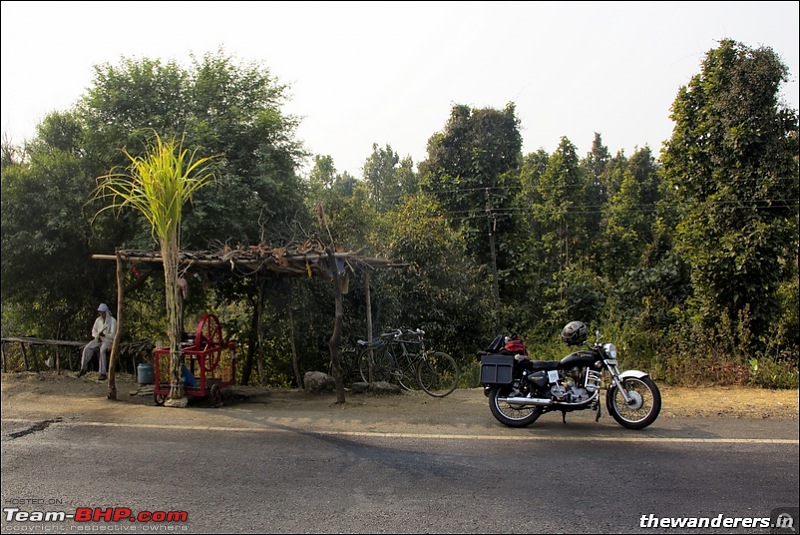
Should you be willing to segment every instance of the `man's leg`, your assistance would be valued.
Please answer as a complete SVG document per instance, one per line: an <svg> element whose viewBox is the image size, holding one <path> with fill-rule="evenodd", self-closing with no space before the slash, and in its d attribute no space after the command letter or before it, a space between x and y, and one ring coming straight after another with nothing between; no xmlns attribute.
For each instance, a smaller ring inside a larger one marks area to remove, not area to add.
<svg viewBox="0 0 800 535"><path fill-rule="evenodd" d="M85 375L88 371L88 366L96 348L100 347L100 343L93 340L86 345L83 350L82 355L81 364L81 368L79 372L78 377Z"/></svg>
<svg viewBox="0 0 800 535"><path fill-rule="evenodd" d="M105 340L100 347L98 359L99 361L99 368L98 372L100 381L106 379L107 367L107 354L112 344L113 340Z"/></svg>

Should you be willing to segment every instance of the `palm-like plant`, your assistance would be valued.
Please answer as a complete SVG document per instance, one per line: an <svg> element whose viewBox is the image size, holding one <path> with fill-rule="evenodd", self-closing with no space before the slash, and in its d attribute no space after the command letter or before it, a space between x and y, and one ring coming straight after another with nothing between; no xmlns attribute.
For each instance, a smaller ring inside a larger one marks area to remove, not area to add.
<svg viewBox="0 0 800 535"><path fill-rule="evenodd" d="M139 211L150 223L153 237L159 242L164 270L169 343L170 347L171 383L170 400L180 400L185 398L181 377L181 355L180 346L182 330L179 278L180 228L183 206L198 189L213 181L214 174L207 164L216 156L196 158L196 151L191 153L173 138L164 142L157 133L143 156L133 156L125 149L121 149L131 163L121 171L112 170L109 174L98 178L99 183L95 192L95 198L108 200L109 204L99 210L98 214L108 209L121 209L129 207Z"/></svg>

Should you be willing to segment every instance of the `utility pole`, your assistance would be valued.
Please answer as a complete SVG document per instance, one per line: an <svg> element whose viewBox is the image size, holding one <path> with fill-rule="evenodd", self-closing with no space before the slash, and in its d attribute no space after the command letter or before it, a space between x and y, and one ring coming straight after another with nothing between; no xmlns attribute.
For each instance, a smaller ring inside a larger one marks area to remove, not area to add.
<svg viewBox="0 0 800 535"><path fill-rule="evenodd" d="M496 229L496 217L493 211L489 194L489 189L485 188L486 204L486 209L488 224L488 230L491 258L493 295L495 306L495 322L499 324L500 310L499 287L497 268L497 261L494 237Z"/></svg>

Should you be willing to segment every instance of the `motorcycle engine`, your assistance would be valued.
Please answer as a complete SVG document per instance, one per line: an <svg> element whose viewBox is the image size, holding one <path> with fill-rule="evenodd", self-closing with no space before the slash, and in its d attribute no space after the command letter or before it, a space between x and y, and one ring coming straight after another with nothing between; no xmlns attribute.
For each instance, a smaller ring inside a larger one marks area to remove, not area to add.
<svg viewBox="0 0 800 535"><path fill-rule="evenodd" d="M590 396L588 391L584 388L577 386L573 384L568 384L568 394L571 402L581 402L587 400Z"/></svg>
<svg viewBox="0 0 800 535"><path fill-rule="evenodd" d="M582 382L583 373L582 369L576 366L567 371L566 375L571 378L578 383Z"/></svg>
<svg viewBox="0 0 800 535"><path fill-rule="evenodd" d="M553 385L550 390L550 393L553 399L557 401L572 403L578 403L587 400L590 396L588 391L584 388L577 386L571 380L567 382L566 387L559 384Z"/></svg>
<svg viewBox="0 0 800 535"><path fill-rule="evenodd" d="M550 392L553 400L560 401L569 401L568 396L569 395L567 391L564 387L559 384L556 384L551 387Z"/></svg>
<svg viewBox="0 0 800 535"><path fill-rule="evenodd" d="M581 369L576 367L566 372L567 380L563 385L563 376L558 383L550 384L548 389L548 377L546 372L540 371L533 373L527 374L527 379L529 387L534 397L549 397L556 401L570 403L578 403L589 399L590 394L585 388L578 386L582 373Z"/></svg>

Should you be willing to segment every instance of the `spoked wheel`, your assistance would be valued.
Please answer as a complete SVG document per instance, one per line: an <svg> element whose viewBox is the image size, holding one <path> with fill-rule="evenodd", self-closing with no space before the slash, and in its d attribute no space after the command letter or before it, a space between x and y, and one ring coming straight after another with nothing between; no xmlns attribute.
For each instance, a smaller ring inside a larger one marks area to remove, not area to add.
<svg viewBox="0 0 800 535"><path fill-rule="evenodd" d="M218 384L213 384L210 389L209 398L215 408L221 407L223 403L221 390Z"/></svg>
<svg viewBox="0 0 800 535"><path fill-rule="evenodd" d="M196 332L197 347L202 351L209 351L205 356L205 366L207 374L213 372L219 364L222 353L222 349L224 344L221 325L217 316L211 314L207 314L200 319Z"/></svg>
<svg viewBox="0 0 800 535"><path fill-rule="evenodd" d="M390 382L393 376L392 369L391 358L384 349L375 349L373 352L373 363L372 370L374 382L383 381ZM369 366L370 355L368 350L364 350L359 357L358 364L359 373L364 382L369 382Z"/></svg>
<svg viewBox="0 0 800 535"><path fill-rule="evenodd" d="M415 354L407 354L399 357L398 367L396 373L399 385L404 389L409 391L420 389L419 384L417 370L417 363L420 357Z"/></svg>
<svg viewBox="0 0 800 535"><path fill-rule="evenodd" d="M490 410L497 420L509 427L524 427L533 423L537 420L542 413L542 407L527 405L511 404L503 400L512 394L511 389L507 387L493 387L489 394L489 400Z"/></svg>
<svg viewBox="0 0 800 535"><path fill-rule="evenodd" d="M457 388L460 378L460 370L454 359L449 355L443 352L434 351L427 353L424 359L419 362L417 369L417 379L419 384L423 391L434 397L444 397L450 394Z"/></svg>
<svg viewBox="0 0 800 535"><path fill-rule="evenodd" d="M608 411L617 422L624 427L631 429L642 429L653 423L659 415L661 407L661 399L660 392L656 384L648 377L627 377L622 384L629 398L629 402L626 401L621 391L614 384L609 387L606 394L606 403Z"/></svg>

